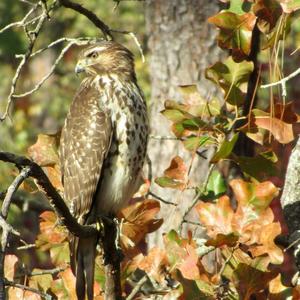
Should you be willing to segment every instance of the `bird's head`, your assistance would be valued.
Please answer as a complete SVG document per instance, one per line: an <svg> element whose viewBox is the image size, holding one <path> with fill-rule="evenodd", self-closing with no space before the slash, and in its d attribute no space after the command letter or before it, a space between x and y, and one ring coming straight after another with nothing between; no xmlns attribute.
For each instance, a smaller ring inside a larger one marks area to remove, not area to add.
<svg viewBox="0 0 300 300"><path fill-rule="evenodd" d="M127 76L135 78L133 54L129 50L123 46L113 41L103 41L93 45L86 48L80 52L78 61L75 70L76 73L85 72L90 75L116 74L118 75Z"/></svg>

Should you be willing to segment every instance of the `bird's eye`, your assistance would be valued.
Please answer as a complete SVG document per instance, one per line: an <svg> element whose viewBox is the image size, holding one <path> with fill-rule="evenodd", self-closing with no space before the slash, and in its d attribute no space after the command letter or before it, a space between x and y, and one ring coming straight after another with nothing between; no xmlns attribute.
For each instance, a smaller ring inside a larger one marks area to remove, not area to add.
<svg viewBox="0 0 300 300"><path fill-rule="evenodd" d="M98 57L98 53L95 51L93 52L91 52L91 53L87 55L87 57L92 58L97 58Z"/></svg>

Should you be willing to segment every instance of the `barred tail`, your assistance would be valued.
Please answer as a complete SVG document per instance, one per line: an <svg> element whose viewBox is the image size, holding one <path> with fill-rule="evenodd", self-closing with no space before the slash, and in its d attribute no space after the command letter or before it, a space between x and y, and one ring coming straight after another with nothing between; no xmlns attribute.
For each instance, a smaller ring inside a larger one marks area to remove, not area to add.
<svg viewBox="0 0 300 300"><path fill-rule="evenodd" d="M76 277L76 292L78 300L85 299L86 295L88 300L93 300L94 273L95 263L97 237L87 238L79 238L72 236L69 243L70 249L70 256L71 268L73 273Z"/></svg>

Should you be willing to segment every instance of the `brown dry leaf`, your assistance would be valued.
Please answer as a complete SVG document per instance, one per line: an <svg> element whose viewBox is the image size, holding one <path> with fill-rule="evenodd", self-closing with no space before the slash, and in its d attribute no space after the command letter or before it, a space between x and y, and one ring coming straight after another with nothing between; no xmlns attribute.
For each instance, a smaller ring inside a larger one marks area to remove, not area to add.
<svg viewBox="0 0 300 300"><path fill-rule="evenodd" d="M13 281L14 277L15 269L15 265L18 261L18 260L17 256L13 255L5 255L4 267L4 271L5 277L7 280Z"/></svg>
<svg viewBox="0 0 300 300"><path fill-rule="evenodd" d="M161 282L165 279L164 272L168 263L168 262L165 250L163 250L157 247L155 247L150 250L148 254L139 264L139 268L144 271L149 275L154 278L157 282Z"/></svg>
<svg viewBox="0 0 300 300"><path fill-rule="evenodd" d="M182 263L178 268L181 272L183 277L190 280L195 280L200 279L200 269L198 265L199 259L199 258L196 252L196 249L190 245L186 245L185 249L186 251L186 257L185 257L183 262Z"/></svg>
<svg viewBox="0 0 300 300"><path fill-rule="evenodd" d="M200 219L201 223L206 227L208 235L214 239L217 235L217 234L221 233L225 235L229 234L233 232L232 221L234 216L234 212L230 204L230 199L226 196L221 196L216 204L210 203L201 202L195 207L198 212Z"/></svg>
<svg viewBox="0 0 300 300"><path fill-rule="evenodd" d="M187 169L184 162L182 158L178 156L175 156L172 160L169 167L164 171L164 176L162 177L157 177L155 180L156 183L162 187L177 189L181 190L185 188L186 187L185 176L186 178Z"/></svg>
<svg viewBox="0 0 300 300"><path fill-rule="evenodd" d="M131 248L138 244L145 236L147 233L151 233L159 228L164 221L161 219L155 219L160 209L160 204L158 201L151 199L146 199L146 200L133 204L123 209L119 214L119 219L123 219L122 229L121 236L121 242L125 249Z"/></svg>
<svg viewBox="0 0 300 300"><path fill-rule="evenodd" d="M241 130L246 132L247 135L255 140L256 140L256 132L261 134L260 130L263 129L269 131L274 137L277 141L283 144L287 144L294 140L296 131L298 133L298 128L295 123L297 122L297 116L294 112L293 114L290 106L284 107L277 105L275 112L275 115L271 115L269 112L265 112L258 109L253 109L250 118L249 123L242 127Z"/></svg>
<svg viewBox="0 0 300 300"><path fill-rule="evenodd" d="M278 222L274 223L271 223L264 226L260 228L259 235L259 242L258 240L259 245L252 246L250 250L253 256L260 256L264 254L268 254L270 258L271 263L276 264L280 264L282 263L284 258L283 253L283 251L274 243L274 239L279 235L281 234L281 228L280 224Z"/></svg>
<svg viewBox="0 0 300 300"><path fill-rule="evenodd" d="M164 172L165 176L178 180L184 180L185 178L186 172L187 170L184 162L182 158L178 156L177 156L173 158L170 165Z"/></svg>

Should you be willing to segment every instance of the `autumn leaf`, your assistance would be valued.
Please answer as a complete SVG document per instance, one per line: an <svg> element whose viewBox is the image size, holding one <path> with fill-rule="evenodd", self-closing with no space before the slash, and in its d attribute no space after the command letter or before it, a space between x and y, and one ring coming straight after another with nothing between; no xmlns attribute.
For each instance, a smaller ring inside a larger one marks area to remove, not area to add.
<svg viewBox="0 0 300 300"><path fill-rule="evenodd" d="M170 166L163 172L165 176L156 178L155 182L162 187L165 187L177 189L184 189L186 185L185 180L187 169L184 162L181 157L177 156L172 159Z"/></svg>
<svg viewBox="0 0 300 300"><path fill-rule="evenodd" d="M269 33L276 25L276 24L282 13L282 9L278 1L274 0L257 0L253 6L253 10L254 14L258 17L258 20L257 25L261 32L265 33Z"/></svg>
<svg viewBox="0 0 300 300"><path fill-rule="evenodd" d="M59 135L51 135L39 134L36 143L28 148L28 153L32 160L33 160L38 164L43 167L48 166L52 166L59 163L58 150L59 139Z"/></svg>
<svg viewBox="0 0 300 300"><path fill-rule="evenodd" d="M269 131L274 137L277 141L283 144L287 144L294 140L295 136L294 135L294 131L296 131L296 127L293 123L289 123L283 119L275 116L271 116L270 113L257 109L253 109L251 113L249 123L239 129L245 132L247 136L255 141L257 141L256 137L256 133L261 134L259 129L263 129ZM262 139L258 136L259 140Z"/></svg>
<svg viewBox="0 0 300 300"><path fill-rule="evenodd" d="M291 299L298 299L296 298L292 298L292 288L287 286L283 285L282 281L282 277L281 274L279 274L269 282L269 293L268 299L273 300L285 300L290 298Z"/></svg>
<svg viewBox="0 0 300 300"><path fill-rule="evenodd" d="M192 239L186 239L182 238L173 230L164 236L164 240L166 251L167 256L170 266L169 272L171 273L175 271L175 269L180 270L182 276L186 279L192 280L203 279L207 279L203 266L202 266L196 251L196 245Z"/></svg>
<svg viewBox="0 0 300 300"><path fill-rule="evenodd" d="M10 254L9 255L5 255L4 266L4 274L6 279L12 281L14 280L15 270L15 266L18 261L18 257L14 255Z"/></svg>
<svg viewBox="0 0 300 300"><path fill-rule="evenodd" d="M160 204L157 200L147 199L146 200L133 204L123 209L118 215L119 219L123 219L121 237L121 241L122 245L125 249L132 248L140 242L144 238L147 233L150 233L158 229L161 225L163 221L162 219L155 219L160 209Z"/></svg>
<svg viewBox="0 0 300 300"><path fill-rule="evenodd" d="M66 264L69 260L69 247L67 241L68 234L63 226L58 226L57 217L54 212L46 211L40 215L41 220L40 225L40 233L37 237L36 242L36 247L43 251L49 250L52 263L57 266L61 266Z"/></svg>
<svg viewBox="0 0 300 300"><path fill-rule="evenodd" d="M201 224L205 226L207 230L207 234L214 239L219 233L226 235L233 233L232 221L234 216L234 212L230 204L230 200L227 196L223 196L218 199L216 204L212 203L208 203L202 202L196 205L195 210L196 209L199 215Z"/></svg>
<svg viewBox="0 0 300 300"><path fill-rule="evenodd" d="M35 144L28 148L28 153L31 159L41 166L52 184L59 192L63 193L63 188L61 180L61 173L60 169L58 152L58 148L60 133L52 135L39 134L37 141Z"/></svg>
<svg viewBox="0 0 300 300"><path fill-rule="evenodd" d="M272 279L276 277L276 273L268 270L269 261L268 257L258 257L254 258L250 257L247 253L238 248L239 249L223 249L222 253L227 263L226 264L223 271L223 275L231 282L235 285L235 287L239 294L240 299L249 299L252 294L260 291L265 288Z"/></svg>
<svg viewBox="0 0 300 300"><path fill-rule="evenodd" d="M142 270L143 270L148 274L146 275L153 277L157 282L161 282L166 279L165 278L164 272L167 264L168 264L167 258L165 250L163 250L157 247L153 247L149 252L148 255L141 260L138 267Z"/></svg>
<svg viewBox="0 0 300 300"><path fill-rule="evenodd" d="M271 223L264 226L260 227L259 234L258 245L255 245L250 248L250 251L254 257L260 256L266 254L270 257L270 259L271 263L276 264L280 264L282 263L284 258L283 255L283 251L276 245L274 241L277 236L281 234L281 228L280 224L277 222L275 223Z"/></svg>
<svg viewBox="0 0 300 300"><path fill-rule="evenodd" d="M237 233L233 232L231 233L226 235L221 233L218 233L215 238L211 239L208 240L205 245L208 246L212 246L216 248L219 248L225 245L226 245L229 247L234 247L239 239L239 235Z"/></svg>

